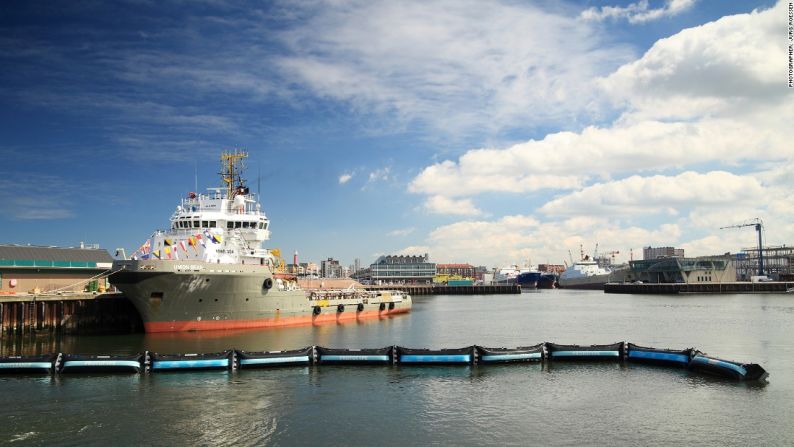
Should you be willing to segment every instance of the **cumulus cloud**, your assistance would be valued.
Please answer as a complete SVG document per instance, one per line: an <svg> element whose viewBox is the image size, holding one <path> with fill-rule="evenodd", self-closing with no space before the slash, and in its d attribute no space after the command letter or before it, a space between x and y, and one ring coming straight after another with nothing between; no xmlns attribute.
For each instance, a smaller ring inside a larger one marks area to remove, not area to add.
<svg viewBox="0 0 794 447"><path fill-rule="evenodd" d="M675 245L684 247L691 256L728 252L753 245L748 235L718 229L722 226L753 217L764 218L768 240L786 242L794 237L794 207L790 198L794 192L790 173L794 167L794 147L790 143L790 117L794 115L794 105L784 87L785 49L783 45L785 6L782 1L772 8L722 18L657 41L644 55L597 82L624 112L611 125L591 125L577 132L558 132L505 148L475 148L452 160L445 160L426 167L410 182L411 192L460 200L495 191L525 193L547 188L557 195L540 208L544 221L519 229L511 228L498 218L491 221L467 221L435 229L427 240L430 248L446 256L465 257L481 251L496 263L516 262L527 257L559 259L562 250L578 251L579 244L592 247L597 241L604 251L620 250L623 258L647 245ZM487 230L479 242L466 234ZM664 8L671 13L682 5L670 3ZM639 2L635 12L652 11ZM460 248L470 244L476 249Z"/></svg>
<svg viewBox="0 0 794 447"><path fill-rule="evenodd" d="M454 199L439 195L435 195L427 198L423 206L426 211L436 214L455 215L473 216L482 214L480 210L476 208L470 199Z"/></svg>
<svg viewBox="0 0 794 447"><path fill-rule="evenodd" d="M614 6L592 7L582 12L580 16L583 20L590 21L617 20L624 19L633 24L643 23L663 18L675 16L689 9L695 4L695 0L667 0L663 6L659 8L650 8L648 0L641 0L635 3L632 3L624 7L620 6Z"/></svg>
<svg viewBox="0 0 794 447"><path fill-rule="evenodd" d="M698 207L737 206L751 205L765 195L765 189L756 178L749 176L741 176L721 171L715 171L704 174L688 171L675 176L658 176L644 177L636 175L617 181L596 184L552 200L540 208L540 212L549 215L588 215L593 214L620 215L655 214L663 211L675 216L682 210Z"/></svg>
<svg viewBox="0 0 794 447"><path fill-rule="evenodd" d="M353 178L352 174L346 173L339 176L338 181L339 184L345 184Z"/></svg>

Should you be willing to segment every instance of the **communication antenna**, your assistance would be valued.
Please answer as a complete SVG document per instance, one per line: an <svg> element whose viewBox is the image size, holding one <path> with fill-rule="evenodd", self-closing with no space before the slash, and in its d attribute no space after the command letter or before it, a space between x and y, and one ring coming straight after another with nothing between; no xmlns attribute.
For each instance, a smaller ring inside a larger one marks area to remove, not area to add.
<svg viewBox="0 0 794 447"><path fill-rule="evenodd" d="M197 183L198 185L197 176L197 160L194 160L194 190L198 195L198 188Z"/></svg>

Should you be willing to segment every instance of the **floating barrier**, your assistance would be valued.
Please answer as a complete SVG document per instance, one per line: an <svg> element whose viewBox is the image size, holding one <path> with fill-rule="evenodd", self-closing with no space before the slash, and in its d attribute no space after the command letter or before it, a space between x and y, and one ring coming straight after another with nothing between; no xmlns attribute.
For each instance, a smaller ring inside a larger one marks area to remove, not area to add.
<svg viewBox="0 0 794 447"><path fill-rule="evenodd" d="M148 353L148 363L152 371L183 370L205 370L232 369L235 364L233 360L235 351L231 350L218 353L196 354L168 354Z"/></svg>
<svg viewBox="0 0 794 447"><path fill-rule="evenodd" d="M474 355L474 346L456 349L442 349L438 350L405 348L396 346L396 362L402 364L466 364L473 363Z"/></svg>
<svg viewBox="0 0 794 447"><path fill-rule="evenodd" d="M317 362L320 364L368 364L379 365L393 363L394 359L394 346L387 346L389 347L374 349L334 349L319 347L316 348L317 354Z"/></svg>
<svg viewBox="0 0 794 447"><path fill-rule="evenodd" d="M585 360L589 361L598 360L621 360L624 356L624 342L619 342L614 344L602 345L591 345L587 346L579 345L566 345L551 343L545 343L548 354L551 359L564 360Z"/></svg>
<svg viewBox="0 0 794 447"><path fill-rule="evenodd" d="M251 352L245 351L236 351L236 357L239 368L244 369L279 366L306 365L313 363L314 359L314 347L310 346L305 348L296 350L280 351Z"/></svg>
<svg viewBox="0 0 794 447"><path fill-rule="evenodd" d="M485 364L504 363L527 362L542 362L544 355L544 344L542 343L528 347L518 347L513 349L509 348L489 348L476 346L477 363Z"/></svg>
<svg viewBox="0 0 794 447"><path fill-rule="evenodd" d="M23 373L44 373L48 374L54 372L54 364L59 354L47 354L36 356L18 356L0 357L0 373L22 374Z"/></svg>
<svg viewBox="0 0 794 447"><path fill-rule="evenodd" d="M421 365L465 365L534 362L550 362L571 360L588 361L623 361L679 367L686 367L691 370L744 381L762 381L770 375L758 364L737 362L709 356L692 348L677 350L653 348L622 342L604 345L565 345L546 342L531 346L512 348L494 348L475 346L453 349L419 349L394 346L370 349L339 349L311 346L295 350L254 352L235 350L204 354L161 354L149 352L126 356L51 354L36 356L18 356L0 357L0 373L54 373L168 371L199 370L228 370L297 365L359 364L386 365L395 364L408 366Z"/></svg>
<svg viewBox="0 0 794 447"><path fill-rule="evenodd" d="M754 364L743 363L711 357L698 352L694 356L689 364L690 369L710 374L742 380L756 381L765 379L769 375L760 365Z"/></svg>
<svg viewBox="0 0 794 447"><path fill-rule="evenodd" d="M139 354L115 356L107 355L94 355L62 354L56 361L56 369L62 373L81 373L85 372L104 373L137 373L141 371L143 355Z"/></svg>
<svg viewBox="0 0 794 447"><path fill-rule="evenodd" d="M694 350L690 348L682 350L676 350L642 347L628 342L627 353L627 359L632 362L646 363L667 366L687 367L689 364L694 354Z"/></svg>

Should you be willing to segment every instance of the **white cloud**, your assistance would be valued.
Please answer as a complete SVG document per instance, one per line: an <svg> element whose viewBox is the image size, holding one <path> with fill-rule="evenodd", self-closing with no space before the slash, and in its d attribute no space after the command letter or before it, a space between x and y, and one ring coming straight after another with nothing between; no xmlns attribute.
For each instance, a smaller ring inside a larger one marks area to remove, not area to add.
<svg viewBox="0 0 794 447"><path fill-rule="evenodd" d="M389 180L390 176L391 168L389 167L385 167L383 168L379 168L369 173L368 182L385 181Z"/></svg>
<svg viewBox="0 0 794 447"><path fill-rule="evenodd" d="M533 227L510 232L500 220L459 223L461 227L445 226L433 232L428 240L431 249L445 255L463 257L478 253L498 263L521 261L524 257L560 259L560 253L599 242L604 251L619 250L626 260L630 248L636 252L646 245L675 245L685 247L688 255L709 255L752 246L752 238L718 228L752 217L763 217L769 242L787 243L794 239L794 183L790 174L794 168L794 148L791 144L790 117L794 115L794 106L785 87L785 50L783 43L785 10L783 2L771 9L732 16L686 30L656 42L646 54L598 82L625 112L612 125L587 127L578 132L559 132L505 148L472 149L455 160L446 160L426 167L411 181L410 190L415 193L466 200L478 194L497 191L524 193L547 187L561 192L540 209L547 220ZM474 241L457 228L465 228L473 233L483 227L498 230Z"/></svg>
<svg viewBox="0 0 794 447"><path fill-rule="evenodd" d="M695 0L667 0L662 8L650 8L648 0L641 0L635 3L632 3L624 7L618 6L614 6L592 7L582 12L580 17L587 21L596 21L626 19L630 24L643 23L663 18L675 16L689 9L695 4Z"/></svg>
<svg viewBox="0 0 794 447"><path fill-rule="evenodd" d="M276 61L285 77L307 87L322 97L346 101L356 109L393 115L392 124L420 123L449 135L493 132L511 128L552 123L568 123L577 117L597 114L599 109L595 84L581 81L605 75L634 56L627 46L613 44L609 49L602 48L603 36L595 28L563 13L549 12L533 4L504 1L488 2L444 0L427 2L360 1L349 3L328 3L313 11L306 23L278 35L291 53Z"/></svg>
<svg viewBox="0 0 794 447"><path fill-rule="evenodd" d="M744 207L756 203L759 197L765 197L765 189L757 179L751 176L742 176L720 171L716 171L703 174L689 171L673 176L662 176L642 177L637 175L617 181L596 184L550 201L540 208L540 212L549 215L597 215L604 214L614 216L643 216L665 212L671 215L677 215L681 210L704 207Z"/></svg>
<svg viewBox="0 0 794 447"><path fill-rule="evenodd" d="M424 209L429 212L435 214L456 215L473 216L483 214L480 210L476 208L470 199L453 199L443 196L435 195L427 198L424 204Z"/></svg>
<svg viewBox="0 0 794 447"><path fill-rule="evenodd" d="M412 234L415 230L415 228L411 227L410 228L400 229L396 229L391 231L387 233L387 235L392 236L399 237L406 236Z"/></svg>
<svg viewBox="0 0 794 447"><path fill-rule="evenodd" d="M339 184L345 184L353 178L352 174L351 174L346 173L339 176L338 181Z"/></svg>

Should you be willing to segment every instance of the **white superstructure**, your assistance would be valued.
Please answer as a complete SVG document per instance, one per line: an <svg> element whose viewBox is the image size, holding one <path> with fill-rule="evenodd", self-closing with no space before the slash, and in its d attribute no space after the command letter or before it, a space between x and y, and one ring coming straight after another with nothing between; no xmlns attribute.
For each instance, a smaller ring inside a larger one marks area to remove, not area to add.
<svg viewBox="0 0 794 447"><path fill-rule="evenodd" d="M248 156L244 151L222 154L222 178L226 187L211 188L204 194L188 193L170 217L170 229L157 231L132 256L144 259L180 260L195 260L217 264L256 264L274 266L277 259L266 249L262 248L262 243L270 238L269 221L255 197L244 184L240 174L242 168L241 160Z"/></svg>
<svg viewBox="0 0 794 447"><path fill-rule="evenodd" d="M576 262L560 274L559 281L560 288L600 288L608 281L612 272L608 268L602 267L595 261L586 256L583 260Z"/></svg>

